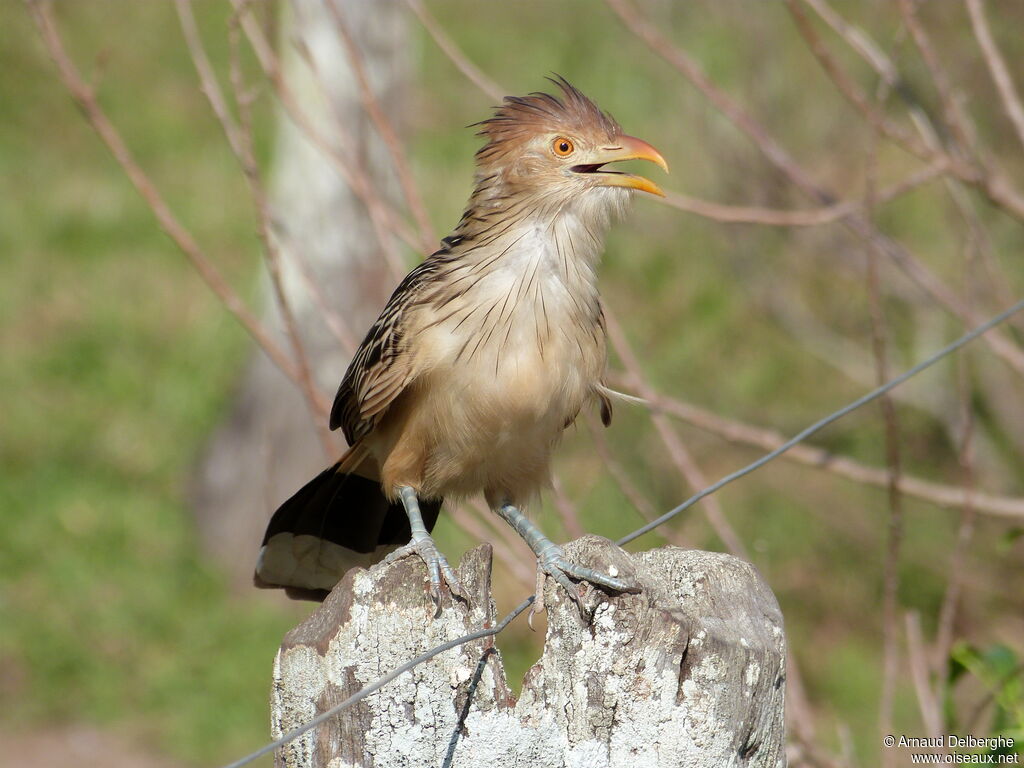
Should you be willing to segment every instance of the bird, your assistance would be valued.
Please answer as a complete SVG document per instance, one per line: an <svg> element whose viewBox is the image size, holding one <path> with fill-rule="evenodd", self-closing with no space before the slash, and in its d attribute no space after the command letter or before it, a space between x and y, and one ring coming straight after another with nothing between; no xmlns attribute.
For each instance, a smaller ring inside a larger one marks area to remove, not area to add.
<svg viewBox="0 0 1024 768"><path fill-rule="evenodd" d="M627 581L571 562L525 513L549 484L552 454L562 434L585 407L597 407L605 427L611 424L613 391L604 383L607 361L606 325L597 283L597 269L609 224L623 216L634 192L665 195L658 185L643 176L607 169L608 164L631 160L649 161L668 172L666 160L650 143L623 133L620 124L562 76L548 78L559 90L505 97L490 117L475 125L485 143L475 154L475 182L467 207L451 234L401 281L355 353L337 391L328 423L332 430L341 428L349 446L344 455L285 501L270 518L253 575L256 587L285 589L290 597L323 600L350 567L417 554L425 563L431 597L439 614L443 586L460 599L466 595L449 563L430 537L443 503L482 494L489 507L524 539L537 558L539 606L545 576L553 577L583 609L574 581L584 581L615 591L634 591Z"/></svg>

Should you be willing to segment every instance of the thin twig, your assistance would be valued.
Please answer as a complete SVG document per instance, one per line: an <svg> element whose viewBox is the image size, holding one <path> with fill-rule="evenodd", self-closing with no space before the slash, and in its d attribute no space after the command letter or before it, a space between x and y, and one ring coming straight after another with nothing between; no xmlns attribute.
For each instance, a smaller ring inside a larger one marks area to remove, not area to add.
<svg viewBox="0 0 1024 768"><path fill-rule="evenodd" d="M357 349L358 341L353 333L350 325L330 304L320 283L316 278L308 261L300 248L287 248L287 252L290 259L297 268L297 273L306 291L317 308L319 315L323 318L328 329L348 356L352 356Z"/></svg>
<svg viewBox="0 0 1024 768"><path fill-rule="evenodd" d="M202 41L192 9L192 0L174 0L182 32L194 66L200 79L201 88L221 126L234 155L241 160L243 153L239 126L230 111Z"/></svg>
<svg viewBox="0 0 1024 768"><path fill-rule="evenodd" d="M802 0L785 0L787 7L808 47L840 92L862 115L871 126L882 135L893 140L907 151L924 161L933 162L941 153L926 145L906 129L893 123L874 105L868 97L839 64L817 32L801 6ZM954 170L954 163L950 162L950 171Z"/></svg>
<svg viewBox="0 0 1024 768"><path fill-rule="evenodd" d="M438 46L458 69L464 75L495 102L499 104L507 92L493 80L488 77L467 58L428 11L420 0L406 0L407 4L413 11Z"/></svg>
<svg viewBox="0 0 1024 768"><path fill-rule="evenodd" d="M552 497L555 508L559 514L567 536L574 540L584 535L585 531L575 506L565 491L558 476L552 474Z"/></svg>
<svg viewBox="0 0 1024 768"><path fill-rule="evenodd" d="M644 520L649 522L656 517L656 512L650 501L637 488L633 483L621 462L614 457L610 449L607 439L603 433L603 428L592 414L587 414L586 421L592 437L592 443L596 452L623 495ZM677 528L672 528L661 532L665 539L671 544L678 546L686 546L686 542Z"/></svg>
<svg viewBox="0 0 1024 768"><path fill-rule="evenodd" d="M375 186L354 162L350 163L314 123L300 106L297 99L286 82L278 59L257 21L243 0L231 0L240 23L263 71L272 85L285 111L292 120L319 149L323 151L344 180L365 205L376 236L383 249L390 268L395 275L403 276L407 270L395 245L393 234L397 233L401 236L403 230L399 225L401 218L381 196ZM348 137L342 126L335 124L335 133L344 138ZM417 247L417 242L410 242L411 247ZM350 136L347 144L352 147Z"/></svg>
<svg viewBox="0 0 1024 768"><path fill-rule="evenodd" d="M446 504L446 511L463 531L480 541L489 541L488 529L482 523L482 516L478 511L474 514L469 506L457 503L452 505ZM523 559L515 556L512 549L506 546L493 547L494 555L522 585L532 589L535 581L535 570L529 567Z"/></svg>
<svg viewBox="0 0 1024 768"><path fill-rule="evenodd" d="M974 413L971 401L971 379L969 373L969 358L965 354L958 362L957 377L959 400L961 436L958 455L963 477L964 502L953 548L949 560L947 585L938 616L933 662L933 666L944 689L948 686L949 665L947 661L953 644L955 622L964 585L965 565L967 553L974 534L978 510L975 490L974 443L975 425Z"/></svg>
<svg viewBox="0 0 1024 768"><path fill-rule="evenodd" d="M43 0L26 0L27 6L63 83L85 116L155 216L159 225L185 255L204 281L230 312L234 315L276 366L290 379L298 385L299 376L295 365L237 293L227 282L189 232L177 219L153 182L138 164L119 131L115 128L98 102L93 91L83 80L80 73L68 55L53 20L50 2Z"/></svg>
<svg viewBox="0 0 1024 768"><path fill-rule="evenodd" d="M638 13L626 0L605 0L628 28L655 53L676 69L692 84L725 116L750 139L766 158L798 188L819 205L835 205L839 196L814 181L810 174L767 131L760 123L735 100L715 85L692 57L670 41L649 21ZM880 249L916 283L939 303L969 326L977 324L979 317L964 304L933 272L902 245L882 233L861 215L855 213L840 220L846 227L864 241ZM1024 377L1024 350L1003 332L985 336L985 341L995 353L1020 375ZM1024 219L1024 196L1019 200L1019 207L1002 205L1009 212L1016 212ZM989 186L999 186L1000 181L986 178Z"/></svg>
<svg viewBox="0 0 1024 768"><path fill-rule="evenodd" d="M362 54L341 13L340 4L337 0L328 0L327 4L345 48L349 62L356 79L364 109L371 119L392 158L396 173L406 201L419 229L422 250L428 253L436 247L437 237L424 204L414 180L410 166L401 142L390 120L382 109L370 83L362 58Z"/></svg>
<svg viewBox="0 0 1024 768"><path fill-rule="evenodd" d="M995 169L980 169L975 165L959 158L953 158L937 147L929 147L900 126L896 126L870 104L866 96L830 53L799 4L800 0L786 0L786 4L809 48L844 97L859 110L869 123L908 152L923 160L931 160L944 155L949 161L949 171L958 179L979 189L994 202L1016 217L1024 220L1024 199L1019 190L1012 187L1006 177L997 173Z"/></svg>
<svg viewBox="0 0 1024 768"><path fill-rule="evenodd" d="M758 207L725 205L673 192L667 192L666 197L657 199L670 207L723 223L751 224L784 227L812 227L836 222L862 211L862 204L854 201L847 201L810 210L783 210ZM940 159L909 175L903 180L880 191L876 199L878 203L889 202L945 174L948 165L944 159Z"/></svg>
<svg viewBox="0 0 1024 768"><path fill-rule="evenodd" d="M973 31L983 55L984 59L999 93L1002 105L1013 125L1020 143L1024 146L1024 107L1003 56L991 33L981 0L964 0L970 17Z"/></svg>
<svg viewBox="0 0 1024 768"><path fill-rule="evenodd" d="M664 415L651 410L652 422L667 450L669 458L685 481L694 489L703 487L707 484L703 473ZM642 369L626 338L624 331L613 313L606 312L606 321L608 336L612 346L626 370L630 384L645 399L654 393L643 374ZM709 499L703 507L708 521L730 552L746 560L750 559L743 543L727 519L717 499Z"/></svg>
<svg viewBox="0 0 1024 768"><path fill-rule="evenodd" d="M899 585L900 563L903 534L903 507L899 484L901 473L900 431L898 417L891 396L884 395L878 400L885 424L885 443L886 461L889 472L888 494L889 508L888 532L883 573L883 682L881 688L879 715L879 729L882 737L893 732L892 717L899 657L898 630ZM878 252L870 246L867 250L866 277L871 343L878 385L888 380L888 331L882 301L878 270ZM870 135L867 156L865 215L872 218L875 205L874 193L877 170L877 147L881 129L876 125ZM893 765L896 753L883 747L882 765ZM883 84L879 103L883 103L889 88Z"/></svg>
<svg viewBox="0 0 1024 768"><path fill-rule="evenodd" d="M898 0L898 5L904 24L907 28L927 68L943 108L943 119L956 141L960 153L965 156L970 156L972 152L974 131L969 119L955 95L948 76L926 30L920 21L915 0Z"/></svg>
<svg viewBox="0 0 1024 768"><path fill-rule="evenodd" d="M254 150L251 117L252 94L248 93L243 82L239 58L237 25L229 27L230 81L239 117L239 129L236 136L240 153L239 159L256 211L258 234L263 246L267 267L278 310L293 352L301 390L304 394L313 424L327 457L332 457L337 448L327 426L329 411L325 397L320 393L314 381L307 354L282 280L279 251L269 229L270 218L266 196Z"/></svg>
<svg viewBox="0 0 1024 768"><path fill-rule="evenodd" d="M992 173L986 162L979 158L974 139L973 127L954 95L948 78L926 32L920 22L914 0L899 0L899 6L905 25L922 55L943 105L945 122L957 141L955 148L959 155L979 167L981 175L988 176ZM804 0L828 25L838 35L872 67L887 86L894 89L903 84L894 63L870 37L867 33L847 22L824 0ZM1006 289L1007 280L988 251L982 250L982 255L993 292L1004 306L1012 303L1013 298ZM969 203L964 199L962 182L947 174L945 180L947 189L955 205L976 233L979 229L976 218L971 213ZM940 149L941 142L927 115L921 108L911 108L911 117L922 139L928 147L936 151ZM1015 318L1015 324L1019 324L1021 319Z"/></svg>
<svg viewBox="0 0 1024 768"><path fill-rule="evenodd" d="M931 738L940 737L942 733L942 722L940 706L929 679L929 666L920 624L920 616L916 611L905 612L905 625L910 672L919 708L926 732Z"/></svg>
<svg viewBox="0 0 1024 768"><path fill-rule="evenodd" d="M776 449L785 442L785 437L779 432L725 417L687 402L655 392L647 399L649 407L660 410L693 426L732 442L770 450ZM888 487L891 475L887 470L868 466L854 460L811 445L798 445L784 455L787 459L813 468L825 470L858 483L883 488ZM946 508L955 509L963 507L969 494L961 487L941 484L904 474L899 477L899 489L902 493ZM974 507L980 512L1000 517L1019 520L1024 519L1024 498L1002 496L972 492L970 496ZM614 379L614 383L628 385L627 377L623 376Z"/></svg>

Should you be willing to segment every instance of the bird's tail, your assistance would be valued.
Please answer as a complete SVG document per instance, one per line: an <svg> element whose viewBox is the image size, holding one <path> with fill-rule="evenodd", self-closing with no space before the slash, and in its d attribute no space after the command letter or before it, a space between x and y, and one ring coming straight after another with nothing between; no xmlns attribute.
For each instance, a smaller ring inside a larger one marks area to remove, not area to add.
<svg viewBox="0 0 1024 768"><path fill-rule="evenodd" d="M411 536L409 522L401 503L388 501L375 477L377 473L372 460L360 455L359 448L353 448L336 463L311 480L276 510L268 524L254 574L254 584L261 588L283 588L291 598L322 601L347 570L355 566L367 566L378 561L397 546L407 543ZM442 500L421 500L421 512L428 531L433 529Z"/></svg>

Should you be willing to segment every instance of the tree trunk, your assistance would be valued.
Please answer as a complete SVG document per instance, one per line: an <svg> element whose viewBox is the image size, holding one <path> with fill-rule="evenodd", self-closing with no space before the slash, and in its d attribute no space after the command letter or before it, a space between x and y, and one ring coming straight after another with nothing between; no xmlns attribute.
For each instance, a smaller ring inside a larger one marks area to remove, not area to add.
<svg viewBox="0 0 1024 768"><path fill-rule="evenodd" d="M630 555L603 538L588 535L566 547L569 559L631 579L643 588L639 594L609 595L586 584L579 586L592 618L584 622L576 607L550 579L545 593L549 614L544 654L527 675L518 702L509 691L500 655L486 639L461 646L428 661L280 750L276 765L290 768L443 766L522 768L541 766L722 768L729 765L774 768L784 765L785 642L780 611L772 593L752 566L729 555L668 548ZM275 737L295 728L430 647L495 623L490 590L490 546L483 545L465 555L457 573L470 596L470 604L446 599L440 618L434 619L423 564L414 558L350 571L317 612L286 636L275 662L271 717Z"/></svg>
<svg viewBox="0 0 1024 768"><path fill-rule="evenodd" d="M270 191L273 220L281 256L285 291L296 320L318 387L333 395L349 357L324 320L324 314L305 286L297 264L304 263L325 295L327 304L343 318L357 342L385 302L395 281L387 271L363 202L351 191L323 152L282 112ZM267 519L275 507L328 463L301 393L262 353L255 353L247 365L227 420L214 435L193 479L193 495L199 530L205 546L240 585L250 583L254 560ZM319 133L341 146L340 135L352 137L352 144L341 147L344 156L358 165L385 199L395 185L385 150L366 115L334 18L323 0L295 0L296 13L284 21L280 48L286 83ZM368 76L385 112L397 119L410 77L406 15L399 0L348 0L339 6L361 50ZM288 349L269 289L265 319ZM302 40L316 64L316 75L298 53L294 40Z"/></svg>

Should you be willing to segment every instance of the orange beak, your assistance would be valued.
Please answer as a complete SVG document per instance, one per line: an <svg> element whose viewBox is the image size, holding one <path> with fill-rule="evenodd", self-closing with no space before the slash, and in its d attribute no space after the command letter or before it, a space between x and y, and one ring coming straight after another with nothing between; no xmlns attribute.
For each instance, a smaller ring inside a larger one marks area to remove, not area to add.
<svg viewBox="0 0 1024 768"><path fill-rule="evenodd" d="M626 135L620 135L613 146L601 147L588 158L589 162L574 166L573 171L580 173L588 173L600 178L599 184L603 186L622 187L646 192L664 197L666 195L658 185L642 176L614 171L608 171L601 168L605 164L630 160L645 160L655 163L668 173L668 165L660 153L648 143L640 139Z"/></svg>

